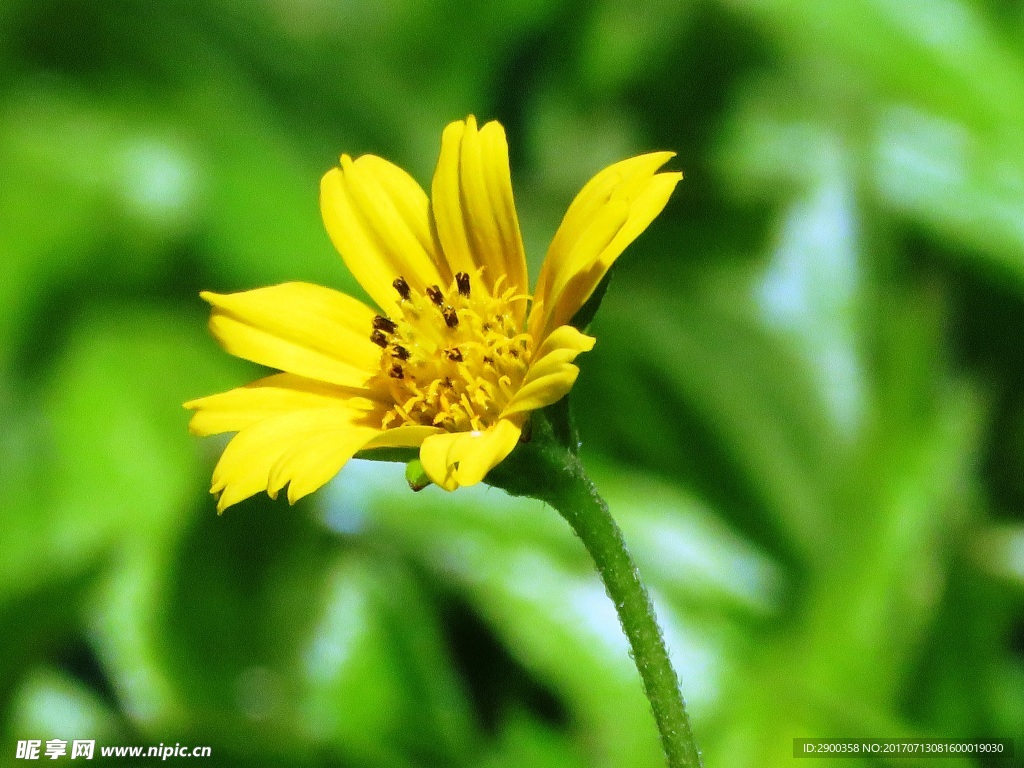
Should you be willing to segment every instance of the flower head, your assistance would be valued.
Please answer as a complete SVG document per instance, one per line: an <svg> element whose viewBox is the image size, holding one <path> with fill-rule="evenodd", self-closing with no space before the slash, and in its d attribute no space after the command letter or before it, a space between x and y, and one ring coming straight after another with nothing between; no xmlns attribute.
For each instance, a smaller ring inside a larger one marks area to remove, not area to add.
<svg viewBox="0 0 1024 768"><path fill-rule="evenodd" d="M446 127L429 198L407 173L377 156L347 157L322 178L320 202L326 229L349 269L378 307L314 284L290 283L227 295L202 293L212 307L210 330L229 353L283 371L242 387L185 404L195 411L189 428L199 436L236 431L215 468L211 492L219 495L220 510L265 489L273 498L286 485L292 502L321 487L360 450L391 447L418 448L422 464L431 481L448 490L477 483L513 450L532 411L556 402L570 390L579 372L572 360L595 342L570 324L615 260L664 207L681 174L656 172L674 153L651 153L617 163L596 174L572 202L551 244L532 296L529 288L524 250L513 198L505 133L497 121L479 127L473 117Z"/></svg>

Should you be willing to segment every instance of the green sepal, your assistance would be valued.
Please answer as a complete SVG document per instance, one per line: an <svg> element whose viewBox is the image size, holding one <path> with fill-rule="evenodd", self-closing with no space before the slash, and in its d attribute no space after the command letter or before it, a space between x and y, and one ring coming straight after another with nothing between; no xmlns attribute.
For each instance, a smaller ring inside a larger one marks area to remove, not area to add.
<svg viewBox="0 0 1024 768"><path fill-rule="evenodd" d="M528 442L521 442L510 455L491 470L486 477L486 482L491 486L503 489L512 496L525 496L551 502L553 489L552 484L566 468L578 460L558 436L548 413L550 408L531 413L531 435Z"/></svg>
<svg viewBox="0 0 1024 768"><path fill-rule="evenodd" d="M373 448L375 449L364 450L357 453L354 458L368 460L407 463L417 458L418 454L418 449L414 448Z"/></svg>
<svg viewBox="0 0 1024 768"><path fill-rule="evenodd" d="M573 420L570 405L570 394L566 396L532 416L532 420L536 420L540 416L546 420L550 427L550 435L557 443L571 454L577 454L580 446L579 436Z"/></svg>

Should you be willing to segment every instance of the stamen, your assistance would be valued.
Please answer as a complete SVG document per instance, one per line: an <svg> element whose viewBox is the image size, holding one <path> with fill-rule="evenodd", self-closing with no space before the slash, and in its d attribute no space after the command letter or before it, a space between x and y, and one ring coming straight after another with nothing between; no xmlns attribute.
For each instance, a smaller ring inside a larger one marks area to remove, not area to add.
<svg viewBox="0 0 1024 768"><path fill-rule="evenodd" d="M402 299L409 300L411 296L411 293L409 285L403 277L399 276L393 281L392 285L399 294Z"/></svg>
<svg viewBox="0 0 1024 768"><path fill-rule="evenodd" d="M483 285L474 287L471 272L457 272L451 283L412 287L402 275L395 278L392 284L400 299L390 312L373 315L370 339L382 349L377 383L385 384L392 405L382 423L388 428L404 425L440 425L447 431L485 430L494 424L522 381L532 356L533 341L510 312L514 290L497 285L493 292Z"/></svg>
<svg viewBox="0 0 1024 768"><path fill-rule="evenodd" d="M388 318L378 315L373 318L372 324L374 329L382 331L389 334L394 334L397 329L396 324Z"/></svg>
<svg viewBox="0 0 1024 768"><path fill-rule="evenodd" d="M425 291L428 297L436 306L441 307L443 303L443 295L439 287L435 285L427 287Z"/></svg>

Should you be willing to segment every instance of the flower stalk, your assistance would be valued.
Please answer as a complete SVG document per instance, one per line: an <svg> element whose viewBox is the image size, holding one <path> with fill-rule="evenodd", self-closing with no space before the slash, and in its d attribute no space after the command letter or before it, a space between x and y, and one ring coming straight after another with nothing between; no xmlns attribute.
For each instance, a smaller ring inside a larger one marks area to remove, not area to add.
<svg viewBox="0 0 1024 768"><path fill-rule="evenodd" d="M702 762L692 732L676 673L671 663L653 605L619 528L575 452L575 443L566 445L556 438L556 428L540 414L534 414L532 442L520 446L510 459L494 469L487 478L488 483L504 489L513 495L529 496L547 502L564 517L587 549L615 606L654 715L669 768L701 768Z"/></svg>

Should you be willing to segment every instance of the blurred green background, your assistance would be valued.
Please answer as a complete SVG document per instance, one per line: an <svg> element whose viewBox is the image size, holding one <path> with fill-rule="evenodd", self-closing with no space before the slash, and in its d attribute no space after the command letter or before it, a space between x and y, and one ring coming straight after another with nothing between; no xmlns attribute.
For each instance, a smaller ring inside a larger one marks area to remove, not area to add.
<svg viewBox="0 0 1024 768"><path fill-rule="evenodd" d="M428 185L444 124L470 113L505 124L532 274L573 193L604 164L647 150L674 149L686 177L665 212L620 261L573 397L592 472L624 529L657 602L708 766L790 766L793 736L1024 737L1024 6L1009 0L691 0L472 3L417 0L5 0L0 6L0 558L0 764L13 763L17 739L86 738L101 744L208 744L214 765L650 768L662 765L656 733L611 605L569 529L552 510L484 488L411 494L397 465L351 463L334 483L295 507L259 496L217 517L206 488L223 441L190 438L182 401L253 380L260 371L221 352L207 333L199 289L231 291L297 279L358 291L323 231L316 202L319 178L341 152L382 154Z"/></svg>

